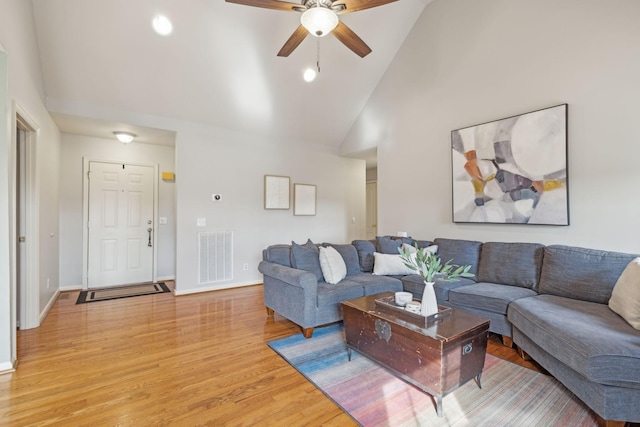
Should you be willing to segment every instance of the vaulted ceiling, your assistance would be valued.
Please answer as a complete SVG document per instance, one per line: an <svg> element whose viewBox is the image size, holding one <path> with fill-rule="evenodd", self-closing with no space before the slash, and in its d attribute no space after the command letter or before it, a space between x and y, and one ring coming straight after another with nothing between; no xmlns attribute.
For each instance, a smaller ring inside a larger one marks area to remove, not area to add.
<svg viewBox="0 0 640 427"><path fill-rule="evenodd" d="M309 35L288 58L277 57L277 53L299 24L300 14L238 5L219 0L33 0L35 19L48 106L56 105L54 117L63 131L83 133L96 126L82 122L83 118L65 115L67 105L99 106L126 112L136 112L220 126L287 140L339 146L422 11L431 0L402 0L382 6L344 15L339 17L371 47L372 53L364 58L359 57L330 35L319 39ZM167 16L173 23L173 33L166 37L156 34L150 24L157 13ZM321 72L315 81L307 83L302 79L303 70L316 67L319 52Z"/></svg>

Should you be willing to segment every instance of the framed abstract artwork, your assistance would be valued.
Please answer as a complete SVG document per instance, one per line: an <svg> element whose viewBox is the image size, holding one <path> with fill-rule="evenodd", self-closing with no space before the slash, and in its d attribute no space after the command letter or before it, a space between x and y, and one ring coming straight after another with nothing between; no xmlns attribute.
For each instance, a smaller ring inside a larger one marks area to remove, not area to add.
<svg viewBox="0 0 640 427"><path fill-rule="evenodd" d="M453 223L465 223L533 224L565 226L569 224L567 138L568 104L561 104L556 106L452 131L451 135L452 169Z"/></svg>

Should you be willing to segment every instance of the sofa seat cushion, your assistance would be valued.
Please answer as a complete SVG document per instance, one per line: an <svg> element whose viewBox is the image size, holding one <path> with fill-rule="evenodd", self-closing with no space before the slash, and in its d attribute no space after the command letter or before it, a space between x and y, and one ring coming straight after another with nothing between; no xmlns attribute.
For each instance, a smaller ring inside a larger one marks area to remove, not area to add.
<svg viewBox="0 0 640 427"><path fill-rule="evenodd" d="M436 279L434 286L434 290L436 295L437 301L441 303L449 300L449 294L452 289L476 283L473 279L464 278L460 278L456 281L445 281ZM409 275L402 278L403 288L405 291L413 293L417 298L421 298L424 291L424 280L420 275L414 274L413 275Z"/></svg>
<svg viewBox="0 0 640 427"><path fill-rule="evenodd" d="M509 304L513 301L523 298L537 296L536 292L530 289L514 286L483 282L468 285L449 290L449 302L458 306L467 306L495 313L506 315Z"/></svg>
<svg viewBox="0 0 640 427"><path fill-rule="evenodd" d="M640 388L640 332L631 327L625 320L610 310L607 305L550 295L540 295L515 301L509 307L508 318L514 327L527 336L539 347L592 382L606 385Z"/></svg>
<svg viewBox="0 0 640 427"><path fill-rule="evenodd" d="M538 282L543 256L544 246L540 244L528 243L516 243L486 242L482 244L478 272L477 281L502 284L522 287L537 290Z"/></svg>
<svg viewBox="0 0 640 427"><path fill-rule="evenodd" d="M317 306L321 307L338 304L343 301L364 296L362 284L349 279L345 279L336 284L329 284L323 281L318 281L317 290Z"/></svg>
<svg viewBox="0 0 640 427"><path fill-rule="evenodd" d="M364 295L371 295L383 292L397 292L403 290L402 282L397 278L389 276L379 276L367 273L363 273L353 276L348 276L348 280L362 284Z"/></svg>

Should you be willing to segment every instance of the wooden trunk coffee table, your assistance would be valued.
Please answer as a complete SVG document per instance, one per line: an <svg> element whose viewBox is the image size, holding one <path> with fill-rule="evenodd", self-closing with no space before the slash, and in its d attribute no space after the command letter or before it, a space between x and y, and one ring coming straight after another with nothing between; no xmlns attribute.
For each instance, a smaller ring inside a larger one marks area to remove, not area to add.
<svg viewBox="0 0 640 427"><path fill-rule="evenodd" d="M448 315L427 326L406 319L377 305L376 299L392 297L394 293L384 293L341 302L349 359L353 349L388 369L396 375L434 397L438 416L442 416L442 399L445 395L474 378L479 387L484 363L488 336L489 320L452 309Z"/></svg>

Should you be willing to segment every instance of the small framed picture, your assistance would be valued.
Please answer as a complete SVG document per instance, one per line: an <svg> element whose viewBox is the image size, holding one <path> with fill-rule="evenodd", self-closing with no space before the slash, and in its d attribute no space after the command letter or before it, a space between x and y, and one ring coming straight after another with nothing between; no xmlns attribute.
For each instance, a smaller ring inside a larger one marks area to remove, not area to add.
<svg viewBox="0 0 640 427"><path fill-rule="evenodd" d="M302 184L294 184L294 215L304 215L311 216L316 215L316 185Z"/></svg>
<svg viewBox="0 0 640 427"><path fill-rule="evenodd" d="M264 178L264 209L277 209L288 210L290 207L290 178L287 176L265 175Z"/></svg>

